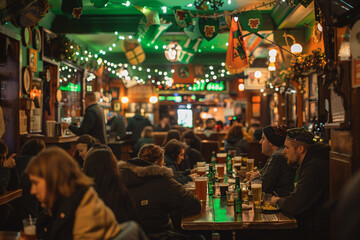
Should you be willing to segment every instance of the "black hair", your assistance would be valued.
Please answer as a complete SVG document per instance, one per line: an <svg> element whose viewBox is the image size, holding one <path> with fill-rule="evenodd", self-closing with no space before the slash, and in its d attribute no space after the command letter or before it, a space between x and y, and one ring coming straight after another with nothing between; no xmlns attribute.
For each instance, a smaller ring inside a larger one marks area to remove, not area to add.
<svg viewBox="0 0 360 240"><path fill-rule="evenodd" d="M164 148L165 150L165 154L166 154L172 158L173 160L177 160L178 158L178 157L183 149L185 150L186 148L186 146L182 143L179 141L175 139L172 139L166 144Z"/></svg>
<svg viewBox="0 0 360 240"><path fill-rule="evenodd" d="M21 147L20 154L23 155L35 156L36 155L40 152L46 148L45 142L41 139L32 139L28 141Z"/></svg>

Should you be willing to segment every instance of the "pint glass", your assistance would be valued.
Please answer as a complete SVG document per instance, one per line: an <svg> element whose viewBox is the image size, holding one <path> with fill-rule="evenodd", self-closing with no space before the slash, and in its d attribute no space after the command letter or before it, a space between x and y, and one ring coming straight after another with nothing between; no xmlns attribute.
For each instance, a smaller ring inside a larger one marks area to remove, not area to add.
<svg viewBox="0 0 360 240"><path fill-rule="evenodd" d="M253 197L253 199L254 207L257 208L261 207L262 191L262 182L257 180L251 182L251 190Z"/></svg>
<svg viewBox="0 0 360 240"><path fill-rule="evenodd" d="M196 195L200 202L204 202L206 201L207 193L207 184L208 178L206 177L196 177L195 180L195 187Z"/></svg>
<svg viewBox="0 0 360 240"><path fill-rule="evenodd" d="M246 164L247 168L246 171L249 172L249 171L253 171L254 167L254 159L247 159L247 166Z"/></svg>

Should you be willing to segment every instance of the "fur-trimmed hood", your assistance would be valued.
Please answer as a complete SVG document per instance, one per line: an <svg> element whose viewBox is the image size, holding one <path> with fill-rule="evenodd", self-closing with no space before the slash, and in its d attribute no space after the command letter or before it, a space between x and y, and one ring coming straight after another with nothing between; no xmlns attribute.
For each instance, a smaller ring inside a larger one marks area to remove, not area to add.
<svg viewBox="0 0 360 240"><path fill-rule="evenodd" d="M124 184L128 187L133 187L141 185L149 181L153 178L165 177L166 178L172 178L174 175L171 169L166 167L161 167L146 161L139 158L135 158L126 162L121 160L118 164L119 168Z"/></svg>

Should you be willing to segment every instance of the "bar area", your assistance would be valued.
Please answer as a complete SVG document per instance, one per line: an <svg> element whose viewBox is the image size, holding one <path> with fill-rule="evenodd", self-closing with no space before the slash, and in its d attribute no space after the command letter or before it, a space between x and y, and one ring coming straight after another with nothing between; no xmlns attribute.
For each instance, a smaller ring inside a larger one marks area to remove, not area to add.
<svg viewBox="0 0 360 240"><path fill-rule="evenodd" d="M360 124L360 110L356 107L360 102L360 1L354 0L101 0L0 0L0 239L110 239L161 239L201 240L240 239L256 240L289 239L360 239Z"/></svg>

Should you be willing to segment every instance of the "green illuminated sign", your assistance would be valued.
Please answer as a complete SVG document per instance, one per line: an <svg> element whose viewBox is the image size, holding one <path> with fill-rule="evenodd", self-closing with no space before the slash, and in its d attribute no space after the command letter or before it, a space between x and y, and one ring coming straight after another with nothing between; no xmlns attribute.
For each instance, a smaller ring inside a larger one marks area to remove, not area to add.
<svg viewBox="0 0 360 240"><path fill-rule="evenodd" d="M76 85L70 82L68 85L64 86L60 86L60 90L72 92L80 92L81 90L81 89L80 85Z"/></svg>
<svg viewBox="0 0 360 240"><path fill-rule="evenodd" d="M225 89L225 85L223 81L222 81L218 83L210 82L212 83L200 82L196 83L188 90L197 91L205 91L203 90L210 91L223 91Z"/></svg>
<svg viewBox="0 0 360 240"><path fill-rule="evenodd" d="M178 102L182 102L182 96L165 96L167 97L163 96L159 96L159 101L166 101L164 100Z"/></svg>

